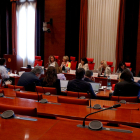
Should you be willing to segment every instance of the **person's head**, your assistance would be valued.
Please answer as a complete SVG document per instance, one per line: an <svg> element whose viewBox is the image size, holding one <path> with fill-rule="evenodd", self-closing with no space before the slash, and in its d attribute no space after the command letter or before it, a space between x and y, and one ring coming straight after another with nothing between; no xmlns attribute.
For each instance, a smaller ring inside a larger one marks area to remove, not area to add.
<svg viewBox="0 0 140 140"><path fill-rule="evenodd" d="M56 61L54 56L52 55L50 55L49 58L49 63L54 63L52 62Z"/></svg>
<svg viewBox="0 0 140 140"><path fill-rule="evenodd" d="M43 71L42 67L38 66L35 66L37 67L33 67L35 68L30 71L35 74L39 79L40 77L43 72Z"/></svg>
<svg viewBox="0 0 140 140"><path fill-rule="evenodd" d="M76 79L82 79L83 78L85 74L85 70L82 68L80 68L76 70Z"/></svg>
<svg viewBox="0 0 140 140"><path fill-rule="evenodd" d="M90 79L92 79L93 72L91 70L87 70L85 73L85 76Z"/></svg>
<svg viewBox="0 0 140 140"><path fill-rule="evenodd" d="M126 69L126 66L124 62L120 62L119 65L119 71L124 71L122 70Z"/></svg>
<svg viewBox="0 0 140 140"><path fill-rule="evenodd" d="M44 81L47 82L47 85L51 86L55 83L57 79L57 75L56 68L52 66L50 66L49 68L48 66L47 72L46 70Z"/></svg>
<svg viewBox="0 0 140 140"><path fill-rule="evenodd" d="M63 62L65 62L69 61L69 57L67 56L63 56Z"/></svg>
<svg viewBox="0 0 140 140"><path fill-rule="evenodd" d="M0 65L1 65L5 66L6 64L6 59L5 58L1 58L0 61Z"/></svg>
<svg viewBox="0 0 140 140"><path fill-rule="evenodd" d="M126 81L130 82L134 80L133 78L133 74L132 73L129 69L125 69L122 73L120 77L121 81Z"/></svg>
<svg viewBox="0 0 140 140"><path fill-rule="evenodd" d="M108 67L107 66L107 62L104 60L103 59L100 63L100 65L104 68Z"/></svg>
<svg viewBox="0 0 140 140"><path fill-rule="evenodd" d="M62 68L60 67L56 67L57 74L62 73Z"/></svg>
<svg viewBox="0 0 140 140"><path fill-rule="evenodd" d="M82 58L81 60L81 64L84 65L89 62L87 60L86 58Z"/></svg>

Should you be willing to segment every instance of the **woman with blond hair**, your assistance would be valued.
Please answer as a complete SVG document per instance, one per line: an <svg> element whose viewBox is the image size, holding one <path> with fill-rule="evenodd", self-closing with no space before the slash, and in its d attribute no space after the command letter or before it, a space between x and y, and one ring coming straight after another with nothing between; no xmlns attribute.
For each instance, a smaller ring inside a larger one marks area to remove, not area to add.
<svg viewBox="0 0 140 140"><path fill-rule="evenodd" d="M100 73L106 75L110 75L111 74L111 70L110 67L107 66L107 62L104 60L103 59L100 63L100 67L98 69Z"/></svg>
<svg viewBox="0 0 140 140"><path fill-rule="evenodd" d="M50 55L49 58L48 68L50 66L56 67L54 68L58 67L58 63L56 61L55 57L52 55Z"/></svg>
<svg viewBox="0 0 140 140"><path fill-rule="evenodd" d="M61 65L61 69L64 65L65 69L66 67L70 68L71 67L71 63L69 61L69 57L67 56L63 56L63 61Z"/></svg>

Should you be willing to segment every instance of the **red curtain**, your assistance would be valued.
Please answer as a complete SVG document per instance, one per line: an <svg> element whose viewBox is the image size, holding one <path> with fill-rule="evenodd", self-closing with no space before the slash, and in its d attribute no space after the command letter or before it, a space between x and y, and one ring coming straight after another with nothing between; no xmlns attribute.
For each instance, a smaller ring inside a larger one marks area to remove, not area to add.
<svg viewBox="0 0 140 140"><path fill-rule="evenodd" d="M123 52L124 38L124 31L125 17L125 2L127 1L123 0L120 0L120 6L119 15L118 26L117 35L116 50L116 71L120 61L123 61Z"/></svg>
<svg viewBox="0 0 140 140"><path fill-rule="evenodd" d="M80 7L80 21L79 36L79 63L82 57L86 57L87 53L87 16L88 8L87 10L88 6L88 0L81 0Z"/></svg>
<svg viewBox="0 0 140 140"><path fill-rule="evenodd" d="M17 25L16 12L16 1L19 1L17 0L10 0L12 3L12 54L15 55L17 54Z"/></svg>

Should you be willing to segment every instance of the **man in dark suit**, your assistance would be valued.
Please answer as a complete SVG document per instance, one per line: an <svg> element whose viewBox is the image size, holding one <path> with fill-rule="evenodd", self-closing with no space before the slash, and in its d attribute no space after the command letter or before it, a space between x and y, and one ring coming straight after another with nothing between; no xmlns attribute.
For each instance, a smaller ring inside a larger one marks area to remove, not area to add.
<svg viewBox="0 0 140 140"><path fill-rule="evenodd" d="M37 66L30 72L26 72L22 74L18 82L18 86L24 86L24 87L26 91L35 91L35 86L41 86L40 79L39 79L42 73L43 73L43 69L39 66Z"/></svg>
<svg viewBox="0 0 140 140"><path fill-rule="evenodd" d="M68 82L67 91L82 92L89 92L91 94L92 98L96 98L96 96L92 88L91 84L86 82L87 81L81 80L83 79L85 74L85 70L82 68L80 68L76 70L76 79L72 80Z"/></svg>
<svg viewBox="0 0 140 140"><path fill-rule="evenodd" d="M89 82L95 82L91 79L94 79L92 78L93 72L91 70L87 70L85 73L84 81Z"/></svg>
<svg viewBox="0 0 140 140"><path fill-rule="evenodd" d="M140 85L138 83L134 82L133 75L130 70L126 69L122 72L122 73L120 77L121 81L122 82L117 83L115 86L115 87L114 91L113 96L140 96Z"/></svg>

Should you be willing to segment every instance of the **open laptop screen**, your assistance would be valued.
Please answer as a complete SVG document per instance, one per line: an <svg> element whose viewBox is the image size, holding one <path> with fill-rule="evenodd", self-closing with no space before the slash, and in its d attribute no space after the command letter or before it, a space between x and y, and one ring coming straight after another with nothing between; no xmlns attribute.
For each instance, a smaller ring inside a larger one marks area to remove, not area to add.
<svg viewBox="0 0 140 140"><path fill-rule="evenodd" d="M62 88L67 88L68 82L68 80L60 80L61 89Z"/></svg>
<svg viewBox="0 0 140 140"><path fill-rule="evenodd" d="M95 83L89 82L91 85L94 91L98 92L99 91L100 83Z"/></svg>

